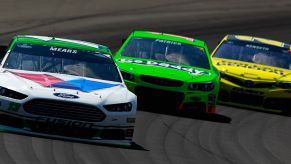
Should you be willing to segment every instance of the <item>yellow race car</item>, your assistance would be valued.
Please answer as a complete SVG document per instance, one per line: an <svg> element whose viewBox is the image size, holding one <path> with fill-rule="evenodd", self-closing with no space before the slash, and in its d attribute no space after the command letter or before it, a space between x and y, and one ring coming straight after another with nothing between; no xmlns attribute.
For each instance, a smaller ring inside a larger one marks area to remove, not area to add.
<svg viewBox="0 0 291 164"><path fill-rule="evenodd" d="M290 115L291 113L291 46L288 44L272 40L248 36L236 35L226 35L212 53L212 58L214 66L218 69L220 73L221 83L219 95L219 102L223 104L268 111L282 113Z"/></svg>

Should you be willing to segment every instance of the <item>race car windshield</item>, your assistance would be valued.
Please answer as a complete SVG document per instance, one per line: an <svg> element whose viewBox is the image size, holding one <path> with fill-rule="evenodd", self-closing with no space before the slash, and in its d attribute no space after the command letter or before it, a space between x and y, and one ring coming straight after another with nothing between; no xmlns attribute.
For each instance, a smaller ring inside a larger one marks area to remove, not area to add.
<svg viewBox="0 0 291 164"><path fill-rule="evenodd" d="M236 60L255 63L287 69L291 70L291 54L289 50L287 49L269 45L263 44L259 44L241 41L226 41L222 43L222 44L214 55L214 57L221 58Z"/></svg>
<svg viewBox="0 0 291 164"><path fill-rule="evenodd" d="M192 66L208 69L210 69L209 61L204 49L200 47L178 42L166 40L147 38L133 37L129 42L121 54L123 56L148 59L170 62Z"/></svg>
<svg viewBox="0 0 291 164"><path fill-rule="evenodd" d="M32 44L16 44L10 53L4 65L4 68L31 71L45 72L67 74L72 75L92 78L112 81L121 82L121 80L116 66L111 58L97 52L86 51L75 49L42 45Z"/></svg>

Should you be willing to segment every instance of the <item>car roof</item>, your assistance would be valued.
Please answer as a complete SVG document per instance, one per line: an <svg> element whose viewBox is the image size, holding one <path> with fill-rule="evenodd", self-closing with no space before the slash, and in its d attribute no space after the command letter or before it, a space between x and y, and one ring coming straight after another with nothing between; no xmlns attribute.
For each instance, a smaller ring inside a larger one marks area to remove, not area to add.
<svg viewBox="0 0 291 164"><path fill-rule="evenodd" d="M16 42L27 43L36 44L49 45L54 46L58 46L70 48L80 49L82 50L95 51L103 53L111 54L110 49L106 46L89 42L82 41L78 40L66 39L61 38L44 36L26 35L19 35L14 37L14 40L16 40Z"/></svg>
<svg viewBox="0 0 291 164"><path fill-rule="evenodd" d="M226 38L226 40L237 40L250 42L263 44L270 45L283 48L288 49L290 49L291 51L291 45L287 43L282 42L268 39L258 37L242 35L228 35L224 38Z"/></svg>
<svg viewBox="0 0 291 164"><path fill-rule="evenodd" d="M174 41L190 44L199 46L204 47L206 46L206 43L203 41L196 39L188 37L172 34L158 32L146 31L135 31L131 33L133 34L131 35L141 37L153 38L169 40Z"/></svg>

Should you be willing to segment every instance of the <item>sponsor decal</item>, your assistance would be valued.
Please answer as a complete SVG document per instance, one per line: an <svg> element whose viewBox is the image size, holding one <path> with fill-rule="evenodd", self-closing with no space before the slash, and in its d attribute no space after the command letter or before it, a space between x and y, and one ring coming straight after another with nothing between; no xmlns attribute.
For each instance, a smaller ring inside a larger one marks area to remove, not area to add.
<svg viewBox="0 0 291 164"><path fill-rule="evenodd" d="M50 51L59 52L61 52L73 54L77 54L79 52L76 50L63 48L55 47L50 47Z"/></svg>
<svg viewBox="0 0 291 164"><path fill-rule="evenodd" d="M269 72L281 75L285 75L285 72L284 71L272 68L260 66L259 65L244 63L238 62L226 61L222 60L222 61L217 63L217 65L233 66L237 67L246 68L257 70L263 71L265 72Z"/></svg>
<svg viewBox="0 0 291 164"><path fill-rule="evenodd" d="M234 36L237 39L240 40L255 42L263 43L264 44L271 45L279 47L288 48L289 50L290 46L290 45L286 43L281 42L267 39L261 38L255 38L248 36ZM228 36L231 38L234 37L232 36Z"/></svg>
<svg viewBox="0 0 291 164"><path fill-rule="evenodd" d="M178 45L183 45L181 43L173 41L167 40L156 39L155 42L158 42L167 44Z"/></svg>
<svg viewBox="0 0 291 164"><path fill-rule="evenodd" d="M93 123L86 122L82 121L77 121L64 119L58 118L52 118L40 116L41 117L36 118L36 121L39 122L45 123L51 125L61 125L70 127L81 128L95 129L99 129L98 126Z"/></svg>
<svg viewBox="0 0 291 164"><path fill-rule="evenodd" d="M55 40L68 42L80 44L88 46L99 49L103 50L107 50L105 51L110 52L109 48L105 46L93 43L83 41L75 40L65 39L61 38L57 38L42 36L24 35L27 37L29 37L39 39L45 41L53 40L53 39Z"/></svg>
<svg viewBox="0 0 291 164"><path fill-rule="evenodd" d="M54 95L61 98L72 99L78 99L79 97L75 95L63 93L54 93Z"/></svg>
<svg viewBox="0 0 291 164"><path fill-rule="evenodd" d="M262 50L269 51L269 48L260 46L247 44L246 47L256 49Z"/></svg>
<svg viewBox="0 0 291 164"><path fill-rule="evenodd" d="M9 104L8 111L17 112L19 111L20 105L20 104L12 102L10 103Z"/></svg>
<svg viewBox="0 0 291 164"><path fill-rule="evenodd" d="M192 68L189 68L181 66L165 63L161 62L151 61L135 60L131 59L120 59L119 61L121 62L130 63L146 65L152 66L156 66L168 68L174 69L187 72L193 75L198 75L205 74L210 75L210 73L205 71L196 70Z"/></svg>

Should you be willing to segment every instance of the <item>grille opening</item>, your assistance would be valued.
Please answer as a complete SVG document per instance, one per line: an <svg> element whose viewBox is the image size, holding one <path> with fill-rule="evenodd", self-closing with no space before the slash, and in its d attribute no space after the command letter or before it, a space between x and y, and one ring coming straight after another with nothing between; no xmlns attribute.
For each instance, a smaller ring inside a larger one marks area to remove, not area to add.
<svg viewBox="0 0 291 164"><path fill-rule="evenodd" d="M183 81L170 79L166 78L155 77L155 76L140 75L140 79L145 82L161 86L174 87L181 87L183 85Z"/></svg>
<svg viewBox="0 0 291 164"><path fill-rule="evenodd" d="M91 122L100 122L104 120L106 116L105 115L101 110L96 107L84 104L80 104L78 103L61 101L42 99L34 99L24 104L23 107L26 112L31 114L43 116L52 117L82 121Z"/></svg>

